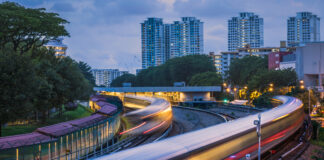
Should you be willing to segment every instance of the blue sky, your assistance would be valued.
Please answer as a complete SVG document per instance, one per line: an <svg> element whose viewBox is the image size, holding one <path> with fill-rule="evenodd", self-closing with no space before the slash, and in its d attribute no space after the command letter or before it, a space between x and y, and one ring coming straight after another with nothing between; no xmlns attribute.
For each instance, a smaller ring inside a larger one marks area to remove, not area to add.
<svg viewBox="0 0 324 160"><path fill-rule="evenodd" d="M171 23L185 16L194 16L204 22L204 49L207 54L210 51L218 52L227 50L227 20L234 16L238 16L238 12L254 12L264 19L264 42L265 46L278 46L280 40L286 40L287 17L295 16L296 12L305 11L312 12L322 18L324 17L324 0L11 0L28 7L39 8L45 8L49 11L58 13L70 22L66 27L71 34L71 38L65 38L64 43L68 44L68 55L77 60L83 61L87 63L93 68L115 68L130 71L134 73L136 68L141 68L141 62L140 23L144 21L147 17L156 17L163 18L164 23ZM321 31L324 32L324 20L321 18ZM321 40L324 40L324 33L321 34Z"/></svg>

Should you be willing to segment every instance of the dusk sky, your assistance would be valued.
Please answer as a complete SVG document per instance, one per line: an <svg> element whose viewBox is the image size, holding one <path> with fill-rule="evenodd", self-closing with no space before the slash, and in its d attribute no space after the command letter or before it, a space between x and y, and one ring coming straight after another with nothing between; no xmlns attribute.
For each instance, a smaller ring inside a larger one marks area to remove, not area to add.
<svg viewBox="0 0 324 160"><path fill-rule="evenodd" d="M227 50L227 20L234 16L238 16L238 12L253 12L264 19L264 46L279 46L279 40L287 40L287 19L291 16L296 16L296 12L305 11L311 12L322 18L324 17L324 0L14 0L18 3L27 7L38 8L45 8L50 12L57 12L62 17L70 22L66 27L72 37L64 39L64 43L68 45L67 54L78 61L80 60L86 62L93 68L109 68L114 69L127 70L134 73L136 69L141 68L141 32L140 23L149 17L154 17L163 18L163 23L170 23L186 16L194 16L204 22L204 46L205 53L212 51L217 53ZM321 40L324 40L324 20L321 18Z"/></svg>

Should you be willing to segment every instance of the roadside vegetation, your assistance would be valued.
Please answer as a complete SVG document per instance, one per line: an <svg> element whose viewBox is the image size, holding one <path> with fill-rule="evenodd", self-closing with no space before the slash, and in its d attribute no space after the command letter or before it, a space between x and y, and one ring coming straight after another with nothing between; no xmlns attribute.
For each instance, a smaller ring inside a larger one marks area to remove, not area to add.
<svg viewBox="0 0 324 160"><path fill-rule="evenodd" d="M185 82L186 85L193 86L197 86L220 85L222 82L222 78L217 72L216 74L216 69L211 60L208 56L204 55L188 55L190 56L185 56L171 59L162 65L142 70L137 76L129 74L124 75L115 79L111 84L111 86L116 87L121 87L123 83L127 82L132 83L132 86L173 86L173 82Z"/></svg>
<svg viewBox="0 0 324 160"><path fill-rule="evenodd" d="M55 108L59 112L58 116L63 116L63 111L63 105L72 104L73 107L76 100L88 100L90 94L92 94L93 78L90 74L90 67L85 63L81 62L77 62L69 57L56 57L53 50L49 50L43 46L48 42L57 40L59 37L70 36L64 26L69 23L64 19L60 18L58 14L48 12L42 8L38 8L34 9L25 7L13 2L4 2L0 4L0 91L0 134L3 125L13 121L22 120L39 123L35 127L38 125L48 124L47 122L51 121L52 114L51 110ZM26 127L22 132L34 129ZM60 117L59 119L64 119L64 117Z"/></svg>

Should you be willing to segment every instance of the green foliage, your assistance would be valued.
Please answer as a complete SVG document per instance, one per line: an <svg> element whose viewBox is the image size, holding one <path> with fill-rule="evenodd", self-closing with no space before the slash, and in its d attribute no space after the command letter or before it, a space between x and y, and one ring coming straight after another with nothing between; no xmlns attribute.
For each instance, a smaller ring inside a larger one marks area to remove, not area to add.
<svg viewBox="0 0 324 160"><path fill-rule="evenodd" d="M207 72L215 72L215 67L209 57L205 55L191 55L170 59L166 63L156 67L151 67L147 69L141 71L136 77L135 86L172 86L174 82L185 82L188 84L192 77L197 74Z"/></svg>
<svg viewBox="0 0 324 160"><path fill-rule="evenodd" d="M223 82L221 75L215 72L203 72L205 73L200 73L193 76L189 82L189 85L192 86L214 86L221 85Z"/></svg>
<svg viewBox="0 0 324 160"><path fill-rule="evenodd" d="M132 74L125 74L123 75L119 77L118 77L112 81L111 86L114 87L122 87L123 83L132 83L130 84L134 85L136 78L136 76Z"/></svg>
<svg viewBox="0 0 324 160"><path fill-rule="evenodd" d="M79 61L78 65L83 74L84 77L88 80L91 85L95 86L95 79L92 73L91 72L91 68L87 63L80 61Z"/></svg>
<svg viewBox="0 0 324 160"><path fill-rule="evenodd" d="M265 58L254 56L246 56L241 59L234 59L231 63L228 74L230 81L235 85L243 86L247 84L252 78L252 76L261 70L267 70L267 66L268 62L267 58Z"/></svg>
<svg viewBox="0 0 324 160"><path fill-rule="evenodd" d="M274 86L272 87L277 88L291 86L296 85L297 77L296 73L295 71L291 69L275 70L269 70L265 69L267 70L260 70L252 76L250 80L248 82L248 86L249 90L257 90L261 92L262 92L266 91L269 87L270 82Z"/></svg>
<svg viewBox="0 0 324 160"><path fill-rule="evenodd" d="M253 105L257 106L255 107L260 107L264 108L268 107L272 107L272 105L271 100L274 95L271 93L267 92L263 94L257 98L252 101Z"/></svg>
<svg viewBox="0 0 324 160"><path fill-rule="evenodd" d="M37 121L40 114L43 122L50 118L49 109L56 108L62 111L62 105L70 102L72 103L76 100L87 100L92 91L92 87L88 80L84 76L83 72L89 72L89 67L84 63L79 64L70 58L57 58L52 51L47 50L43 45L50 40L54 40L61 36L70 36L63 26L67 21L58 17L58 14L45 12L45 9L30 9L11 2L5 2L0 4L0 91L0 134L2 124L20 119L28 119L35 118Z"/></svg>
<svg viewBox="0 0 324 160"><path fill-rule="evenodd" d="M225 101L229 102L234 100L234 96L233 95L228 93L222 92L221 94L217 94L217 97L215 97L216 99L221 101Z"/></svg>
<svg viewBox="0 0 324 160"><path fill-rule="evenodd" d="M46 43L50 40L54 40L61 36L69 36L69 33L65 29L64 24L69 22L59 17L57 13L52 13L46 12L44 8L33 9L31 8L26 8L16 3L12 2L5 2L0 4L0 49L10 46L15 51L25 52L32 48L36 48L41 46Z"/></svg>
<svg viewBox="0 0 324 160"><path fill-rule="evenodd" d="M313 91L311 89L309 93L306 89L305 91L294 94L294 96L301 100L303 102L305 111L306 113L310 113L308 112L309 108L309 100L310 102L310 111L314 110L313 109L314 104L315 105L317 101L317 97L315 96Z"/></svg>
<svg viewBox="0 0 324 160"><path fill-rule="evenodd" d="M12 120L19 119L27 118L29 111L31 111L33 107L33 101L35 97L35 91L38 91L38 87L39 87L37 83L39 79L37 77L36 67L33 63L31 57L27 55L21 55L8 49L4 51L0 50L0 103L0 124L3 124Z"/></svg>

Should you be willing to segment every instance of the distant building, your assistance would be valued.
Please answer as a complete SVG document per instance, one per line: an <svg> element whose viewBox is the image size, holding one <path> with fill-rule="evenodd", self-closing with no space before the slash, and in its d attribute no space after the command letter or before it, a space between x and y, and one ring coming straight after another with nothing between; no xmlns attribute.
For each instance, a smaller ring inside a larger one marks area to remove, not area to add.
<svg viewBox="0 0 324 160"><path fill-rule="evenodd" d="M149 18L142 23L141 22L142 38L142 69L145 69L151 66L157 66L163 64L167 59L178 57L195 54L202 54L204 50L203 37L203 22L202 22L194 17L182 17L182 21L176 21L172 24L163 24L163 20L160 18Z"/></svg>
<svg viewBox="0 0 324 160"><path fill-rule="evenodd" d="M237 51L238 51L240 56L242 57L248 55L260 56L262 57L268 55L269 53L276 52L293 52L297 49L294 47L287 47L285 41L281 41L280 43L280 47L266 47L252 48L248 47L242 48L238 48Z"/></svg>
<svg viewBox="0 0 324 160"><path fill-rule="evenodd" d="M67 45L63 44L63 38L59 38L56 40L50 41L46 44L44 46L48 49L53 49L55 52L55 56L60 57L65 57L66 55Z"/></svg>
<svg viewBox="0 0 324 160"><path fill-rule="evenodd" d="M142 23L141 22L142 42L141 40L142 46L142 68L145 69L152 66L157 66L162 64L166 61L165 48L165 44L164 29L163 20L160 18L149 18Z"/></svg>
<svg viewBox="0 0 324 160"><path fill-rule="evenodd" d="M277 60L272 58L270 54L274 52L279 53L291 53L295 51L297 49L294 47L287 47L285 41L281 41L280 43L280 47L267 47L253 48L247 47L241 48L237 48L236 51L222 52L221 53L221 72L223 75L224 76L229 69L229 68L231 61L232 60L236 58L242 58L245 56L257 56L261 57L270 56L269 59L271 64L269 64L271 69L277 68L278 69L279 69L279 65L281 58L282 57L278 57L279 59ZM275 65L271 63L273 63L278 63Z"/></svg>
<svg viewBox="0 0 324 160"><path fill-rule="evenodd" d="M283 70L281 69L285 69L290 68L295 70L296 68L296 54L288 54L283 56L281 62L280 60L279 69Z"/></svg>
<svg viewBox="0 0 324 160"><path fill-rule="evenodd" d="M216 72L221 73L222 73L222 55L220 54L216 54L213 52L209 52L209 56L211 57L212 61L215 66L216 70Z"/></svg>
<svg viewBox="0 0 324 160"><path fill-rule="evenodd" d="M229 70L230 65L232 60L240 57L238 52L221 52L221 74L222 72L223 76L226 76L226 74Z"/></svg>
<svg viewBox="0 0 324 160"><path fill-rule="evenodd" d="M103 86L110 87L111 82L118 77L123 75L129 72L127 71L120 71L117 69L92 69L92 73L95 79L95 82L96 86Z"/></svg>
<svg viewBox="0 0 324 160"><path fill-rule="evenodd" d="M239 14L239 17L233 17L229 20L228 21L228 51L234 51L238 48L243 48L247 46L249 46L252 48L257 48L262 47L264 43L263 36L263 18L261 18L253 13L249 12L243 12Z"/></svg>
<svg viewBox="0 0 324 160"><path fill-rule="evenodd" d="M269 52L268 59L268 69L280 69L280 62L284 61L283 60L283 58L285 55L292 54L292 52L271 52L270 54Z"/></svg>
<svg viewBox="0 0 324 160"><path fill-rule="evenodd" d="M298 12L296 17L290 17L287 21L287 36L288 46L297 46L301 44L299 43L304 43L311 42L320 41L320 18L310 12Z"/></svg>
<svg viewBox="0 0 324 160"><path fill-rule="evenodd" d="M296 72L300 80L304 80L305 85L318 88L322 88L323 86L324 65L324 42L311 42L313 43L308 43L304 46L297 47L296 52Z"/></svg>
<svg viewBox="0 0 324 160"><path fill-rule="evenodd" d="M182 21L175 21L172 25L171 23L170 34L170 58L180 57L183 56L197 54L202 54L204 50L203 37L203 22L202 22L194 17L182 17Z"/></svg>

